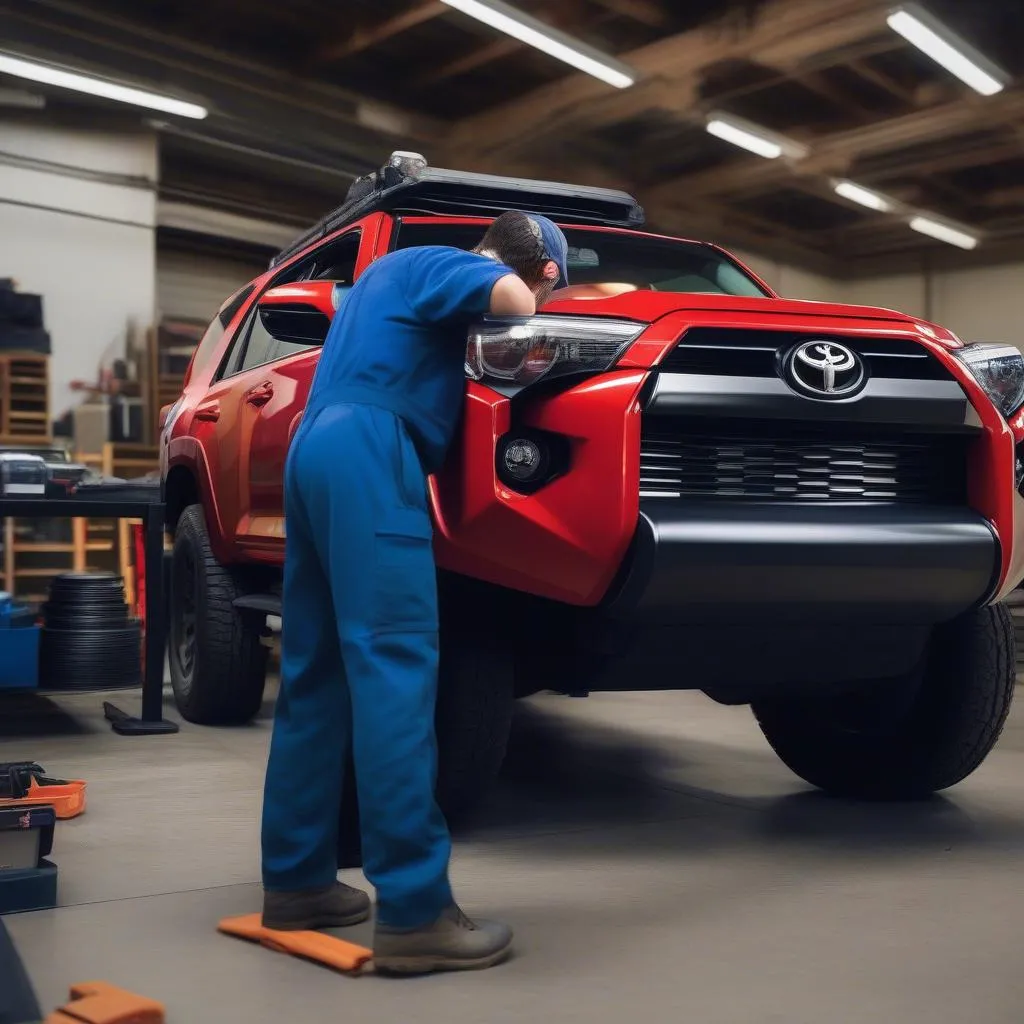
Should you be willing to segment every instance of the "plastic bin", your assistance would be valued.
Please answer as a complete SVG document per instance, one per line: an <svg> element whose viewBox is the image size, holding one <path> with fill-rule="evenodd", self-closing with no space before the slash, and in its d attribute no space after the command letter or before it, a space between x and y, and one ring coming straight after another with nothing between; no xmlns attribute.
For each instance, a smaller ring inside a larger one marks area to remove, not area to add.
<svg viewBox="0 0 1024 1024"><path fill-rule="evenodd" d="M0 627L0 692L18 690L33 690L38 688L39 666L40 628L34 624Z"/></svg>

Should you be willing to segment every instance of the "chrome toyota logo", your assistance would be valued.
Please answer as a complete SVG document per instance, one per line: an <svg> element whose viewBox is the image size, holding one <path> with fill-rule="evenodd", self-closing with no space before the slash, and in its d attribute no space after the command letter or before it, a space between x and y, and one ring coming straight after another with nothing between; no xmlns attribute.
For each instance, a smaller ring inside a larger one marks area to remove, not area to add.
<svg viewBox="0 0 1024 1024"><path fill-rule="evenodd" d="M865 371L860 358L850 349L843 345L829 341L810 341L799 346L793 350L786 361L786 373L791 383L799 390L820 398L845 398L859 389L865 381Z"/></svg>

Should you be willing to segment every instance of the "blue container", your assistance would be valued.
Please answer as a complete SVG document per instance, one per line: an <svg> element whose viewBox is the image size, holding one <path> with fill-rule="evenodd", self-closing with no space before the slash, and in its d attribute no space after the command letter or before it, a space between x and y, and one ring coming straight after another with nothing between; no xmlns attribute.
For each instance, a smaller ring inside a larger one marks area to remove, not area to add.
<svg viewBox="0 0 1024 1024"><path fill-rule="evenodd" d="M39 662L40 628L34 624L7 628L0 627L0 691L23 690L33 690L38 688L39 674Z"/></svg>

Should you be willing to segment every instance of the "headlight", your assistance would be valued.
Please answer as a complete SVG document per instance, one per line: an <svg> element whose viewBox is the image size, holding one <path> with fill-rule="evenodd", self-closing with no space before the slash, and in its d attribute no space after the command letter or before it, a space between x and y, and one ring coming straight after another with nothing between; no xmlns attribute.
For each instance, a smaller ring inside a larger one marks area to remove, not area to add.
<svg viewBox="0 0 1024 1024"><path fill-rule="evenodd" d="M545 379L571 374L600 372L609 369L623 351L643 331L643 326L629 321L589 317L537 316L529 318L509 318L486 320L470 329L466 357L466 374L471 379L518 390Z"/></svg>
<svg viewBox="0 0 1024 1024"><path fill-rule="evenodd" d="M1002 345L977 344L966 346L955 353L968 369L999 410L1006 416L1010 416L1024 404L1024 355L1015 347Z"/></svg>

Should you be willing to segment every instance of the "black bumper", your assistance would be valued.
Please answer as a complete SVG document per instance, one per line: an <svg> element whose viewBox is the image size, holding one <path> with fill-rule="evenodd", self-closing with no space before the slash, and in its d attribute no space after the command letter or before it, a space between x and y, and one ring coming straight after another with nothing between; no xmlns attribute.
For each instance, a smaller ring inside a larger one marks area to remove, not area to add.
<svg viewBox="0 0 1024 1024"><path fill-rule="evenodd" d="M990 599L997 581L1000 556L998 537L988 521L968 509L917 506L849 506L834 508L780 505L737 505L653 499L642 502L636 538L626 567L605 609L611 616L643 620L646 624L718 622L748 614L763 622L910 624L929 625L948 620Z"/></svg>

